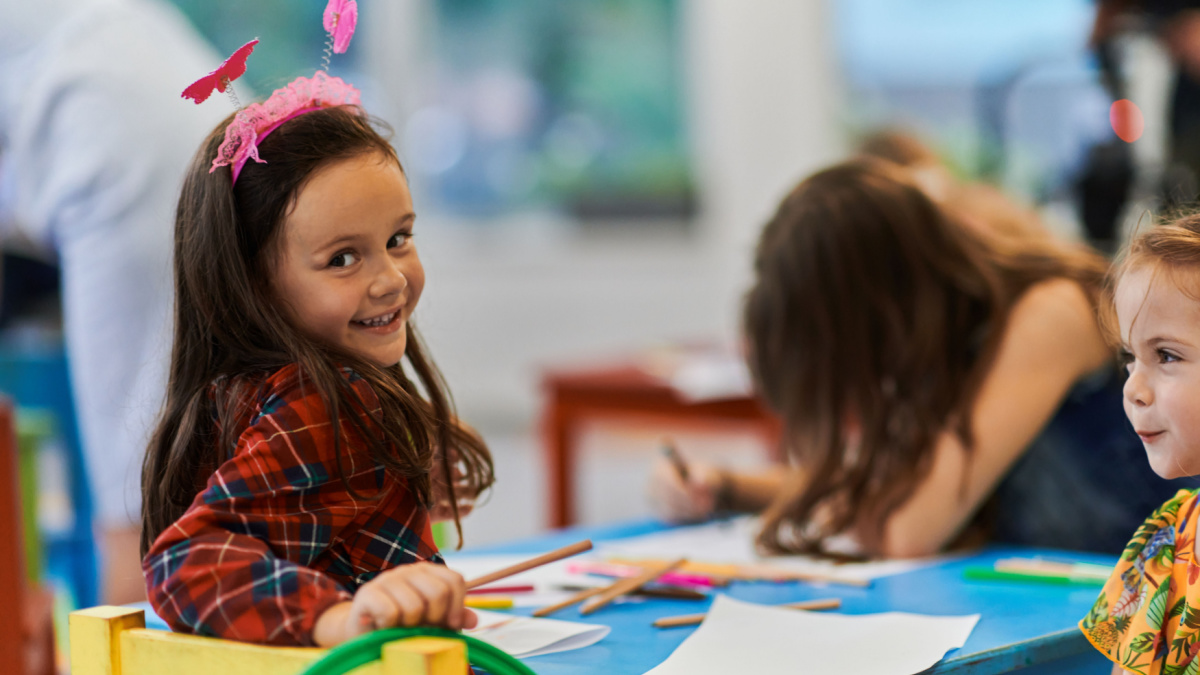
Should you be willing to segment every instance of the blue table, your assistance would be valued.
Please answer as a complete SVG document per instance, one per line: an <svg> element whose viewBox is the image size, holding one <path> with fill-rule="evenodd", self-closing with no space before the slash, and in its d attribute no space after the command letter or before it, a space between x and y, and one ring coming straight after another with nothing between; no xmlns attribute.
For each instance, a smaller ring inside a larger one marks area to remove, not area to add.
<svg viewBox="0 0 1200 675"><path fill-rule="evenodd" d="M801 584L733 583L725 592L746 601L770 604L839 596L843 602L840 612L851 614L898 611L938 615L981 614L981 618L964 647L951 653L928 674L987 675L1021 669L1023 674L1108 674L1112 664L1092 648L1075 625L1090 609L1099 591L1099 586L1061 586L1018 582L964 581L963 570L969 565L989 565L1002 557L1043 555L1089 563L1113 564L1116 557L1051 550L993 546L980 553L908 573L877 579L870 588ZM599 643L583 649L526 659L526 663L540 675L640 674L663 662L695 628L658 629L650 625L655 618L704 611L706 603L660 599L639 603L612 604L582 619L572 607L551 617L612 626L612 632ZM587 538L600 542L665 530L664 525L650 521L606 527L577 527L512 544L465 550L462 554L540 553ZM138 606L147 609L147 627L167 628L144 604ZM529 614L532 609L516 609L514 613Z"/></svg>
<svg viewBox="0 0 1200 675"><path fill-rule="evenodd" d="M981 619L963 648L952 652L928 673L984 675L1020 669L1029 674L1109 673L1112 664L1092 648L1075 625L1090 609L1099 592L1099 586L1060 586L1043 584L963 580L963 569L969 565L989 565L1002 557L1042 555L1106 565L1115 563L1115 557L1062 551L993 546L981 553L915 571L876 580L870 588L801 584L733 583L726 592L735 598L769 605L812 598L841 597L843 604L840 612L851 614L897 611L939 615L981 614ZM573 608L564 610L551 618L574 619L612 626L611 634L589 648L527 659L526 663L540 675L571 675L610 673L641 674L665 660L695 628L657 629L650 625L655 618L703 611L706 605L695 601L655 600L642 603L614 604L582 619ZM660 523L642 522L608 527L579 527L508 545L464 550L468 553L538 553L588 538L598 541L634 536L665 529ZM528 615L529 609L513 611Z"/></svg>

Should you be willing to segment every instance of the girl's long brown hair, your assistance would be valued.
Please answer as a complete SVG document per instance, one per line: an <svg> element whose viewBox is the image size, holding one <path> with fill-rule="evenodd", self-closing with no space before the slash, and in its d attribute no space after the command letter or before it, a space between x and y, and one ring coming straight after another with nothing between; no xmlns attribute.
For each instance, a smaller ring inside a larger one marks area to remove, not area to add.
<svg viewBox="0 0 1200 675"><path fill-rule="evenodd" d="M857 159L823 170L799 184L783 201L761 235L756 254L756 280L744 303L749 364L759 392L784 422L785 453L801 467L803 478L783 491L765 514L759 544L771 551L819 552L823 538L846 531L857 533L868 553L879 553L887 516L904 502L929 471L938 434L952 430L969 451L973 445L971 414L980 385L991 365L1013 303L1033 284L1053 278L1069 278L1085 286L1094 302L1105 268L1103 259L1083 247L1073 247L1046 236L1012 236L962 224L926 196L897 166L878 160ZM861 440L856 448L846 448L849 421L861 428Z"/></svg>
<svg viewBox="0 0 1200 675"><path fill-rule="evenodd" d="M451 448L467 473L467 488L474 497L493 483L493 463L484 442L458 425L442 376L428 357L411 322L407 325L406 359L417 379L410 379L402 364L383 368L336 346L315 340L292 323L272 289L270 271L284 220L303 185L316 171L338 161L374 152L400 165L394 150L361 108L344 106L306 113L279 127L258 146L265 163L249 162L232 187L229 168L208 172L232 116L210 134L193 160L185 180L176 215L174 255L175 308L174 339L165 408L148 448L142 469L143 517L141 549L143 556L158 535L185 512L212 472L232 456L240 430L236 423L252 382L286 365L298 364L305 381L320 392L334 429L339 478L345 481L341 459L348 432L367 445L374 459L403 480L423 504L431 503L431 475L435 468L448 488L461 541L451 463ZM372 414L341 372L346 366L367 380L379 399L381 411Z"/></svg>

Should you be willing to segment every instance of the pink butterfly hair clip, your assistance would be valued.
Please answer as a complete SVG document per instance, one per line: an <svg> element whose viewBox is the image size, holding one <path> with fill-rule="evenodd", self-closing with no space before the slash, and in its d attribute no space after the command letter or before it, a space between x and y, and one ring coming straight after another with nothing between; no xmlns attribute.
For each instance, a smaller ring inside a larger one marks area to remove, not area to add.
<svg viewBox="0 0 1200 675"><path fill-rule="evenodd" d="M246 71L246 61L260 40L254 39L239 48L215 70L188 86L182 93L182 97L193 99L197 105L202 103L211 95L214 90L224 93L233 81L242 76Z"/></svg>

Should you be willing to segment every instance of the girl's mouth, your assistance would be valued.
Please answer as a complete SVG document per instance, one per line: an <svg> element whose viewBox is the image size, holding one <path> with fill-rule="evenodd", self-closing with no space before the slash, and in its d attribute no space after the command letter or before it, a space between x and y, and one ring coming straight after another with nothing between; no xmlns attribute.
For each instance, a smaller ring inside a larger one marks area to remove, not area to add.
<svg viewBox="0 0 1200 675"><path fill-rule="evenodd" d="M401 310L398 309L393 312L369 319L351 321L355 326L360 327L376 332L390 332L398 325L401 314Z"/></svg>
<svg viewBox="0 0 1200 675"><path fill-rule="evenodd" d="M1136 431L1138 435L1144 443L1150 443L1160 437L1164 432L1160 431L1148 432L1150 431Z"/></svg>

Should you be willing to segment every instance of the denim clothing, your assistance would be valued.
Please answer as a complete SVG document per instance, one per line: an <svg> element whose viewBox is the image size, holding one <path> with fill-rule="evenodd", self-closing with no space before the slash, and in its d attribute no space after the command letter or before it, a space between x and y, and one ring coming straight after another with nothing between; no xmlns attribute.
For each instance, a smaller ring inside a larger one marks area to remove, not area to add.
<svg viewBox="0 0 1200 675"><path fill-rule="evenodd" d="M984 520L991 526L991 540L999 542L1120 554L1139 524L1179 490L1200 487L1200 478L1164 480L1151 470L1143 446L1124 414L1122 399L1123 375L1116 367L1108 367L1077 383L1055 415L1006 476L985 508Z"/></svg>

